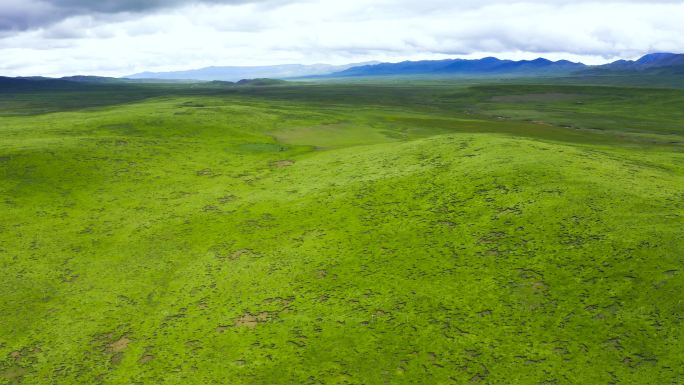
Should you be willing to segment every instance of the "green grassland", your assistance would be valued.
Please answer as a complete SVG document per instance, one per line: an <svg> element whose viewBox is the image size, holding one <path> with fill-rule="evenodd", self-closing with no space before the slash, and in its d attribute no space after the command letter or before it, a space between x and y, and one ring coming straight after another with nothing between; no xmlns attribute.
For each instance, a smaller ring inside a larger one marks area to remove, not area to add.
<svg viewBox="0 0 684 385"><path fill-rule="evenodd" d="M249 87L212 85L84 85L77 89L0 93L0 384L684 384L683 318L684 269L684 90L598 86L389 81L378 83L315 83Z"/></svg>

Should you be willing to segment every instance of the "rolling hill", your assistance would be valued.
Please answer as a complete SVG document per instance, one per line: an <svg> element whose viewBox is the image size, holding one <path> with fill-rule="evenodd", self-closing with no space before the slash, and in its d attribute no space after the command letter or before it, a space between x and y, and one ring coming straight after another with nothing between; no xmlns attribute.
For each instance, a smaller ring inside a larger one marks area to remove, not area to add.
<svg viewBox="0 0 684 385"><path fill-rule="evenodd" d="M0 94L0 380L0 384L246 384L684 384L684 358L681 353L684 276L682 221L684 214L684 90L622 87L537 85L482 81L471 87L456 79L430 82L366 82L214 87L211 83L93 85L68 81L74 90Z"/></svg>

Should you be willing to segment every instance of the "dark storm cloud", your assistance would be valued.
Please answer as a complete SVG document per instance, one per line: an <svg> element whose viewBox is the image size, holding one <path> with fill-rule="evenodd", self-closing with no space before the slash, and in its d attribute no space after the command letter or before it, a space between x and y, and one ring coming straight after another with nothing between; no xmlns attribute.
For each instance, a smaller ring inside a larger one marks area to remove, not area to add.
<svg viewBox="0 0 684 385"><path fill-rule="evenodd" d="M271 2L267 0L0 0L0 31L19 31L42 27L62 20L71 16L84 15L101 15L123 13L137 13L150 12L160 9L198 3L211 4L229 4L262 3Z"/></svg>

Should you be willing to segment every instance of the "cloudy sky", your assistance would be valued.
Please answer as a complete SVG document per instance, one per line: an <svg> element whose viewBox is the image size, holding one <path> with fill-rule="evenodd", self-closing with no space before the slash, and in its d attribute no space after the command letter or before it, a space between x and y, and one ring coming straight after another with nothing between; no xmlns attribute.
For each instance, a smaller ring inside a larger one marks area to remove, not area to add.
<svg viewBox="0 0 684 385"><path fill-rule="evenodd" d="M590 64L602 63L618 58L634 58L649 52L684 52L684 1L648 0L272 0L0 0L0 76L35 75L57 76L79 74L118 76L144 71L178 70L216 65L263 65L293 63L320 63L341 64L375 60L393 61L455 57L474 58L490 56L513 59L544 57L580 61Z"/></svg>

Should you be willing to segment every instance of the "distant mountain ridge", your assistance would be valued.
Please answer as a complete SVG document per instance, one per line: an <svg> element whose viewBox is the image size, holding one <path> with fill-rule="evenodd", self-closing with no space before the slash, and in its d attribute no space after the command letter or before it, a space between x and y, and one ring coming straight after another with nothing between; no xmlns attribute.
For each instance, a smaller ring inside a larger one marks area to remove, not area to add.
<svg viewBox="0 0 684 385"><path fill-rule="evenodd" d="M168 72L146 72L129 76L132 79L199 80L212 80L235 81L240 79L259 78L288 79L310 79L405 76L460 76L483 77L500 76L515 77L589 75L614 74L638 71L647 74L684 74L684 55L671 53L652 53L635 61L621 60L606 65L592 66L566 60L553 61L543 58L516 61L488 57L480 59L459 59L408 61L397 63L370 63L350 64L343 66L321 65L300 65L296 64L256 67L209 67L195 70Z"/></svg>
<svg viewBox="0 0 684 385"><path fill-rule="evenodd" d="M659 75L684 75L684 54L664 53L654 53L646 55L635 61L627 60L619 60L605 65L589 67L580 74L598 75L607 74L626 74Z"/></svg>
<svg viewBox="0 0 684 385"><path fill-rule="evenodd" d="M659 68L677 66L684 66L684 54L664 53L655 53L646 55L635 61L621 60L598 67L603 68L617 70L646 70L655 68Z"/></svg>
<svg viewBox="0 0 684 385"><path fill-rule="evenodd" d="M533 60L524 60L520 61L504 60L492 57L474 60L460 59L434 60L428 61L407 61L399 63L386 63L355 67L333 74L332 77L380 76L395 75L476 75L508 74L513 75L517 74L524 75L557 75L568 74L588 67L581 63L574 63L566 60L556 61L540 58Z"/></svg>
<svg viewBox="0 0 684 385"><path fill-rule="evenodd" d="M319 75L329 74L341 71L357 66L369 64L375 64L375 62L341 65L316 64L312 65L292 64L265 66L217 66L191 70L164 72L144 72L131 75L124 77L130 79L154 79L177 80L194 80L209 81L213 80L230 81L238 81L244 79L266 78L285 79Z"/></svg>
<svg viewBox="0 0 684 385"><path fill-rule="evenodd" d="M243 85L239 80L250 79L252 83L266 84L268 79L284 80L301 79L341 79L348 78L406 76L463 77L526 77L543 76L552 77L616 75L620 76L639 75L651 75L684 76L684 54L666 53L653 53L644 56L637 60L619 60L608 64L592 66L565 60L553 61L544 58L517 61L500 59L493 57L472 60L462 59L407 61L396 63L363 63L338 66L321 64L317 65L301 65L297 64L255 67L209 67L195 70L168 72L145 72L121 78L90 76L70 76L57 79L37 76L9 78L0 76L0 88L5 89L31 88L38 84L64 87L80 83L99 84L155 82L203 81L234 82L238 85Z"/></svg>
<svg viewBox="0 0 684 385"><path fill-rule="evenodd" d="M45 89L58 90L67 90L82 89L82 87L96 86L137 84L154 83L187 83L182 81L173 81L161 79L154 80L144 79L137 80L94 76L83 76L79 75L59 78L37 77L6 77L0 76L0 92L30 91L47 90ZM285 80L262 78L256 78L254 79L242 79L236 82L224 81L219 80L202 82L200 83L210 87L243 87L247 86L251 87L274 86L289 84Z"/></svg>

